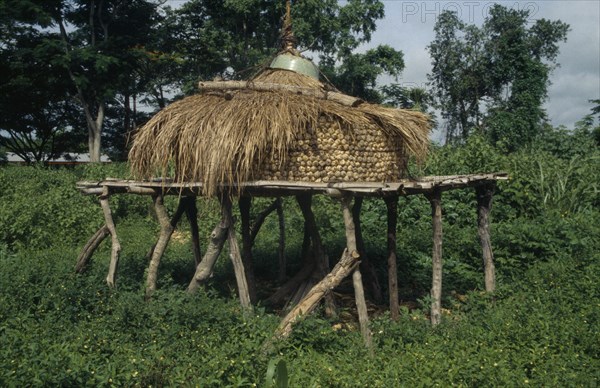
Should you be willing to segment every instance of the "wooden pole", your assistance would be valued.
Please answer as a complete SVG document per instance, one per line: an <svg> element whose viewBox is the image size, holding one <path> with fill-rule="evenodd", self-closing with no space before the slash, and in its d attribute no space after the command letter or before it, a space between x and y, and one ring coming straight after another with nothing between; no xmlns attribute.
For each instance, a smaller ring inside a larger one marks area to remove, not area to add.
<svg viewBox="0 0 600 388"><path fill-rule="evenodd" d="M286 278L287 267L287 263L285 253L285 222L283 208L283 202L280 196L277 200L277 206L276 211L277 211L279 231L278 252L278 260L279 264L278 279L279 284L283 284Z"/></svg>
<svg viewBox="0 0 600 388"><path fill-rule="evenodd" d="M214 91L237 90L245 89L261 91L286 91L291 93L304 95L333 101L346 106L355 107L365 102L358 98L345 95L340 93L328 91L328 92L322 90L295 86L251 81L202 81L197 85L201 92L208 91Z"/></svg>
<svg viewBox="0 0 600 388"><path fill-rule="evenodd" d="M229 227L229 221L224 215L219 224L215 227L210 236L210 239L204 256L197 267L194 275L188 287L187 292L192 293L196 292L200 285L210 277L217 259L221 253L224 243L227 238L227 234Z"/></svg>
<svg viewBox="0 0 600 388"><path fill-rule="evenodd" d="M312 274L315 269L316 264L316 260L313 254L310 254L311 249L311 240L308 222L304 218L303 229L303 240L301 252L301 256L302 268L290 279L284 284L271 296L265 300L265 304L270 305L274 305L282 302L286 295L290 294L295 290Z"/></svg>
<svg viewBox="0 0 600 388"><path fill-rule="evenodd" d="M325 252L321 238L318 230L318 226L313 212L312 211L312 195L300 195L296 197L298 203L305 220L305 227L309 234L312 244L316 271L313 272L315 281L318 281L324 278L330 270L328 257ZM325 300L325 312L328 317L332 317L336 315L336 308L334 299L332 293L328 292L324 294Z"/></svg>
<svg viewBox="0 0 600 388"><path fill-rule="evenodd" d="M111 240L112 244L111 251L111 261L110 261L108 274L106 280L109 287L114 287L119 258L121 247L117 234L109 203L110 192L108 187L104 185L102 193L99 197L105 220L105 223L111 235Z"/></svg>
<svg viewBox="0 0 600 388"><path fill-rule="evenodd" d="M195 196L188 196L186 202L187 200L187 206L185 207L185 211L188 221L190 225L190 230L192 242L192 246L195 262L196 267L200 264L202 257L201 249L200 246L199 231L197 215L198 214Z"/></svg>
<svg viewBox="0 0 600 388"><path fill-rule="evenodd" d="M181 217L186 210L188 205L187 201L189 197L182 197L174 214L170 221L171 226L175 229L180 220ZM147 253L145 257L149 262L151 261L155 250L158 243L154 243ZM159 218L157 214L157 221ZM155 195L159 195L158 193ZM154 196L153 201L154 203Z"/></svg>
<svg viewBox="0 0 600 388"><path fill-rule="evenodd" d="M95 233L88 241L83 248L77 260L75 268L76 273L82 273L86 270L87 265L93 254L98 247L110 233L108 228L105 223L103 226L98 229Z"/></svg>
<svg viewBox="0 0 600 388"><path fill-rule="evenodd" d="M440 323L441 319L441 305L442 283L442 223L441 190L436 188L431 192L427 194L432 210L433 247L432 252L432 274L431 303L431 310L430 317L432 326Z"/></svg>
<svg viewBox="0 0 600 388"><path fill-rule="evenodd" d="M277 330L275 336L279 338L286 338L291 332L293 324L313 311L325 294L337 287L342 280L349 275L358 264L358 254L356 251L352 254L346 249L343 253L340 261L336 264L331 272L311 289L297 305L293 307L288 314L284 317Z"/></svg>
<svg viewBox="0 0 600 388"><path fill-rule="evenodd" d="M255 241L258 234L267 217L277 208L278 201L277 199L271 203L266 209L262 211L258 214L250 227L250 234L251 246L254 246Z"/></svg>
<svg viewBox="0 0 600 388"><path fill-rule="evenodd" d="M391 319L395 321L399 318L399 300L398 289L396 245L397 221L397 214L398 196L384 198L387 209L387 248L388 278L389 302Z"/></svg>
<svg viewBox="0 0 600 388"><path fill-rule="evenodd" d="M156 286L158 274L158 268L162 257L174 230L177 222L183 213L185 207L180 199L178 208L173 218L174 222L172 224L164 204L164 199L163 195L154 195L153 199L155 210L160 226L160 231L159 238L154 247L148 269L145 294L147 299L151 298L152 293L156 290Z"/></svg>
<svg viewBox="0 0 600 388"><path fill-rule="evenodd" d="M252 307L245 270L235 232L235 227L232 212L232 208L231 199L225 195L221 199L221 203L223 215L228 221L229 226L227 234L230 257L234 268L240 301L242 308L247 311L252 309Z"/></svg>
<svg viewBox="0 0 600 388"><path fill-rule="evenodd" d="M256 283L253 265L252 249L253 243L251 237L250 214L252 198L248 196L241 196L238 202L240 212L241 220L242 249L241 256L244 268L251 303L256 303Z"/></svg>
<svg viewBox="0 0 600 388"><path fill-rule="evenodd" d="M478 219L478 232L482 248L483 260L484 267L485 287L486 292L494 292L495 288L495 267L491 241L489 215L491 210L493 193L494 195L495 184L489 184L476 187Z"/></svg>
<svg viewBox="0 0 600 388"><path fill-rule="evenodd" d="M372 337L369 325L368 313L365 299L361 273L360 272L360 268L358 265L354 270L352 275L355 294L355 301L357 308L361 333L366 346L372 350ZM345 196L340 199L344 220L346 235L347 249L351 254L353 256L359 257L356 241L356 236L355 225L350 207L352 199L350 196Z"/></svg>
<svg viewBox="0 0 600 388"><path fill-rule="evenodd" d="M282 302L286 296L296 289L313 273L315 265L314 261L304 262L301 269L272 295L267 299L263 302L267 305L274 305Z"/></svg>
<svg viewBox="0 0 600 388"><path fill-rule="evenodd" d="M382 303L383 299L381 288L376 271L372 262L367 255L364 241L362 231L360 214L362 209L363 201L363 197L355 197L353 206L352 207L352 214L355 227L357 248L361 258L360 268L361 272L365 274L366 286L375 302L379 304Z"/></svg>

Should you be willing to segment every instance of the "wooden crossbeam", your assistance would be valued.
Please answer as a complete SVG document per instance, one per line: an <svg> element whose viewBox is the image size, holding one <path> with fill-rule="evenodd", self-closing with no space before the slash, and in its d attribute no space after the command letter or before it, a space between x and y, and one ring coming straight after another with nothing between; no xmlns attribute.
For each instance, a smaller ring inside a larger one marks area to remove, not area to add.
<svg viewBox="0 0 600 388"><path fill-rule="evenodd" d="M430 176L417 179L404 179L394 182L337 182L333 183L293 181L267 181L263 180L247 182L243 182L236 186L221 185L222 192L240 188L242 193L257 196L282 196L297 195L301 193L326 194L341 192L355 196L376 196L383 197L388 196L424 194L438 189L442 191L470 187L474 187L508 179L508 173L495 173L443 176ZM160 180L144 181L107 179L102 181L82 181L77 183L77 187L83 194L92 195L102 194L102 188L107 187L111 193L129 193L141 195L156 195L157 191L165 195L179 195L183 194L202 195L203 182L176 182L165 178Z"/></svg>

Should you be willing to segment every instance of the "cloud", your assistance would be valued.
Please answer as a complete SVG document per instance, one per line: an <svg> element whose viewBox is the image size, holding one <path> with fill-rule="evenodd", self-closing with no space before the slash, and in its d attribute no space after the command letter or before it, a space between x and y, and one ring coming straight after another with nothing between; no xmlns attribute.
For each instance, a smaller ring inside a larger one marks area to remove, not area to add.
<svg viewBox="0 0 600 388"><path fill-rule="evenodd" d="M518 1L502 2L507 7L530 10L533 22L538 19L560 20L569 24L571 29L566 43L562 43L558 61L560 65L551 76L552 83L548 91L548 99L545 105L552 124L571 126L589 112L591 106L587 100L600 98L600 2L596 0L590 1ZM480 25L493 2L459 1L387 1L385 4L386 18L378 22L378 27L371 42L360 49L365 50L380 44L387 44L404 52L406 67L399 82L420 85L427 83L426 75L431 69L431 60L425 48L434 38L433 30L437 16L444 9L456 9L464 21Z"/></svg>

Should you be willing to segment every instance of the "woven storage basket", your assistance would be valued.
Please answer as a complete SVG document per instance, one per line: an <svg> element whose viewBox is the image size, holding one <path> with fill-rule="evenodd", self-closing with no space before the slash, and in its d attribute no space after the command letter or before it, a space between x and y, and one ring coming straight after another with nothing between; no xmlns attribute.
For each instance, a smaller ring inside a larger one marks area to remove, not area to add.
<svg viewBox="0 0 600 388"><path fill-rule="evenodd" d="M281 180L319 182L386 182L399 180L403 175L406 158L401 139L392 137L386 134L377 126L348 127L323 115L319 119L316 130L306 132L292 144L288 151L286 160L282 161L274 157L267 157L262 166L257 166L255 179L264 180Z"/></svg>

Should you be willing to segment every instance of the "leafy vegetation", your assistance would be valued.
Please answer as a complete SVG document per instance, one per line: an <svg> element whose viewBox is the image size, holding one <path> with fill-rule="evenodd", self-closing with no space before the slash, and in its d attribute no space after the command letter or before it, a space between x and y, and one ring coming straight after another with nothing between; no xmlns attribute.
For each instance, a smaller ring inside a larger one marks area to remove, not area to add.
<svg viewBox="0 0 600 388"><path fill-rule="evenodd" d="M598 105L571 131L544 124L543 101L560 42L566 38L567 24L542 20L526 26L527 12L494 5L482 28L464 24L453 13L441 13L432 45L434 96L421 89L392 85L377 89L378 74L398 75L405 67L402 53L384 45L359 54L352 51L370 39L384 6L377 0L300 1L293 6L294 30L300 46L319 58L322 72L342 90L366 99L429 112L437 104L448 125L448 137L460 140L434 149L425 165L411 167L412 175L438 175L507 170L512 178L498 186L491 215L498 288L493 295L484 294L481 255L477 236L474 192L466 190L444 193L444 286L442 323L433 329L428 322L431 263L431 223L429 202L420 196L402 198L399 206L398 261L402 312L399 321L392 322L384 308L375 308L371 324L376 348L372 357L364 347L351 308L341 302L339 319L327 320L317 313L297 325L290 339L275 344L275 353L265 355L262 346L278 326L277 312L258 306L253 315L242 315L236 296L233 270L224 252L207 287L192 297L184 292L194 269L187 224L178 229L161 263L157 291L151 301L142 300L147 253L159 229L147 198L123 195L110 198L123 248L117 289L107 289L104 279L110 254L108 243L101 245L85 275L74 275L73 267L80 248L102 222L102 214L94 198L82 196L75 189L76 180L129 176L127 164L60 169L0 166L0 386L306 386L310 387L471 386L597 386L600 375L600 293L596 282L600 275L600 133ZM175 96L189 92L199 77L245 78L274 53L284 3L252 0L216 2L191 0L173 10L156 1L0 0L0 68L7 76L2 80L0 154L14 150L40 160L64 146L77 147L88 134L90 150L97 157L101 132L114 156L124 156L126 135L146 118L134 108L139 101L161 109ZM363 206L362 223L368 253L384 286L386 273L385 205L379 200L366 200ZM277 220L268 217L253 251L262 298L277 285ZM339 205L324 196L313 199L317 220L330 259L339 257L345 245ZM284 200L289 276L299 267L303 220L293 199ZM219 218L218 205L209 200L199 200L200 232L204 241ZM352 287L342 282L339 302ZM166 205L173 212L176 198L168 198ZM256 199L255 212L268 202ZM75 133L86 126L89 133Z"/></svg>
<svg viewBox="0 0 600 388"><path fill-rule="evenodd" d="M87 273L75 276L72 269L79 249L101 221L101 212L93 199L79 195L73 186L77 180L127 175L127 165L98 166L61 170L27 167L3 167L0 175L0 385L140 385L253 386L288 380L289 386L379 387L448 385L479 386L596 386L599 378L600 298L597 280L600 276L599 150L588 145L592 135L565 134L559 131L537 150L526 149L507 155L493 148L482 138L472 137L462 146L436 148L420 173L436 174L507 170L512 178L499 186L494 201L492 232L499 287L494 295L484 295L473 193L467 190L444 193L444 314L442 324L432 329L427 319L430 278L431 225L429 203L418 196L400 199L398 246L402 308L400 321L392 322L386 312L375 313L372 322L376 355L369 357L352 317L352 309L342 307L340 320L329 321L316 314L297 326L290 340L276 344L276 354L264 355L260 347L277 326L278 316L260 307L251 316L244 316L235 297L235 282L230 264L223 256L207 289L192 297L183 292L194 268L185 225L171 244L161 264L159 289L151 302L143 302L144 257L158 230L146 198L122 195L111 199L123 247L117 290L109 290L104 283L110 247L103 243ZM379 201L365 201L362 226L370 256L377 264L384 285L385 208ZM314 199L319 226L330 257L338 257L344 243L339 208L325 197ZM267 218L254 252L260 284L267 288L276 277L276 227L275 218ZM302 241L300 212L292 200L286 200L287 250L292 274ZM216 204L200 201L201 232L205 239L218 217ZM564 135L571 153L564 154L555 139Z"/></svg>
<svg viewBox="0 0 600 388"><path fill-rule="evenodd" d="M284 1L210 1L190 0L173 9L161 0L0 0L0 69L5 76L0 82L0 145L27 157L27 161L39 161L66 150L73 152L87 147L92 161L99 161L101 148L115 160L124 160L127 153L126 143L131 133L149 117L138 105L153 109L163 108L174 99L195 92L198 80L219 77L230 79L248 78L269 63L278 49L278 42L285 5ZM308 50L320 63L322 72L342 90L376 102L382 98L376 88L376 77L381 74L398 75L404 68L402 53L389 46L379 46L361 54L352 52L370 40L378 20L384 17L383 2L370 0L353 0L344 4L331 0L296 2L293 8L294 31L299 49Z"/></svg>
<svg viewBox="0 0 600 388"><path fill-rule="evenodd" d="M550 74L556 63L560 42L566 41L569 26L563 22L540 19L528 26L530 11L513 9L499 4L494 4L481 27L464 23L455 12L445 11L440 15L434 29L437 36L428 47L432 58L432 72L429 76L437 104L442 111L442 116L447 122L447 142L463 141L474 132L484 133L493 144L497 143L508 150L513 150L531 142L540 130L546 115L542 105L546 97Z"/></svg>

